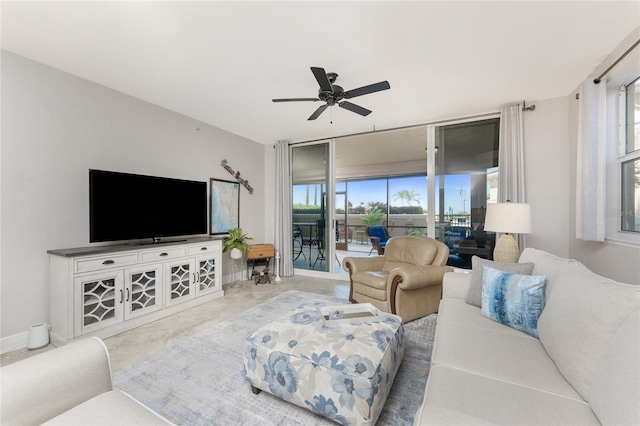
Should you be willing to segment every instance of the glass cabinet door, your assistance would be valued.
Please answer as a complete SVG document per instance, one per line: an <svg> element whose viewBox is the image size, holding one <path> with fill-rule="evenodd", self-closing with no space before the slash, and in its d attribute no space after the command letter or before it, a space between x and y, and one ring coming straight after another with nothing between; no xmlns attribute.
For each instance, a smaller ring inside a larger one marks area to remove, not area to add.
<svg viewBox="0 0 640 426"><path fill-rule="evenodd" d="M115 324L122 321L123 317L122 303L124 302L124 296L123 275L122 271L105 272L76 278L74 284L76 295L82 302L77 305L80 310L74 317L78 319L74 327L74 334L77 336Z"/></svg>
<svg viewBox="0 0 640 426"><path fill-rule="evenodd" d="M220 260L218 256L202 256L197 259L196 290L196 297L219 289L217 273L220 264Z"/></svg>
<svg viewBox="0 0 640 426"><path fill-rule="evenodd" d="M159 265L154 265L141 268L131 269L126 271L125 296L125 319L129 319L162 309L163 305L162 293L160 283L162 283L162 267Z"/></svg>
<svg viewBox="0 0 640 426"><path fill-rule="evenodd" d="M165 268L166 306L170 306L179 303L195 298L195 260L181 260L183 261L169 262L165 263Z"/></svg>

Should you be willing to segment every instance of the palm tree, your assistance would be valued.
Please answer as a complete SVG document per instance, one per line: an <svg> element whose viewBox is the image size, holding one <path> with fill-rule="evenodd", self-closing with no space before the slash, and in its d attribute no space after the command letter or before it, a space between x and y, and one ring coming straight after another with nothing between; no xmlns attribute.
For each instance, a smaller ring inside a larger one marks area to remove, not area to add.
<svg viewBox="0 0 640 426"><path fill-rule="evenodd" d="M415 191L405 190L400 190L395 194L394 195L394 201L401 200L404 207L406 199L407 204L410 205L412 201L417 201L415 202L419 203L419 196Z"/></svg>

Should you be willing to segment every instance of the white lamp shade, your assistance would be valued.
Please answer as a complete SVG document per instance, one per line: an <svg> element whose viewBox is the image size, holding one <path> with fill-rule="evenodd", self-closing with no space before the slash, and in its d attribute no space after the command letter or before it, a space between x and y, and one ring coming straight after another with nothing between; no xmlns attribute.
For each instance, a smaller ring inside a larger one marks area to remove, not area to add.
<svg viewBox="0 0 640 426"><path fill-rule="evenodd" d="M488 204L486 213L485 230L494 232L509 233L526 234L531 232L531 211L530 204L526 203L514 203L508 202L506 203L498 203Z"/></svg>

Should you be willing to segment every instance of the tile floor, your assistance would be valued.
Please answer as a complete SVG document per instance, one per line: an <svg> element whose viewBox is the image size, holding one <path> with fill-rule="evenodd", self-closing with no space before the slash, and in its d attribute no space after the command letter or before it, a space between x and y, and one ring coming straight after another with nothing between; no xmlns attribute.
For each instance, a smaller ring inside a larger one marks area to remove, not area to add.
<svg viewBox="0 0 640 426"><path fill-rule="evenodd" d="M243 281L243 286L239 288L231 288L227 285L224 286L225 296L221 298L111 337L104 339L110 355L113 372L123 368L179 341L256 305L285 291L296 290L333 296L348 300L349 282L297 275L293 277L284 278L278 283L272 279L271 284L262 284L256 285L251 281ZM0 358L0 365L6 365L54 348L50 345L42 349L29 351L25 348L3 354Z"/></svg>

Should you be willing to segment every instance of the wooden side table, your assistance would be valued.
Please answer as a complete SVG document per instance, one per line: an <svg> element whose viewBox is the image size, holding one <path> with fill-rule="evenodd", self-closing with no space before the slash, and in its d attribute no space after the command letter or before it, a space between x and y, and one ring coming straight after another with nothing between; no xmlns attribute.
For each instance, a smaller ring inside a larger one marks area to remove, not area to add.
<svg viewBox="0 0 640 426"><path fill-rule="evenodd" d="M270 282L270 275L269 268L271 259L274 257L274 248L273 244L256 244L247 246L247 280L255 279L255 284L261 283Z"/></svg>

